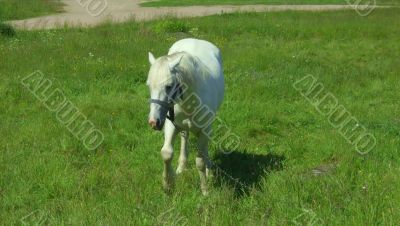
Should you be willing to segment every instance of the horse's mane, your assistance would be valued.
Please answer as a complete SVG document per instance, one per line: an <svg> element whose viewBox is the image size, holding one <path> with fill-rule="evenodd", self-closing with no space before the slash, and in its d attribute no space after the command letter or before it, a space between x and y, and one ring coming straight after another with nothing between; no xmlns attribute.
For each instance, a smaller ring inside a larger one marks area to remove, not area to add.
<svg viewBox="0 0 400 226"><path fill-rule="evenodd" d="M207 78L210 74L207 67L196 57L188 53L184 52L178 52L166 56L160 57L159 61L159 65L157 65L154 72L159 76L163 76L164 77L159 77L158 81L162 82L171 79L175 80L180 83L184 83L186 85L190 88L194 89ZM170 73L169 68L169 62L181 57L181 59L177 67L175 73ZM173 74L172 78L168 76Z"/></svg>

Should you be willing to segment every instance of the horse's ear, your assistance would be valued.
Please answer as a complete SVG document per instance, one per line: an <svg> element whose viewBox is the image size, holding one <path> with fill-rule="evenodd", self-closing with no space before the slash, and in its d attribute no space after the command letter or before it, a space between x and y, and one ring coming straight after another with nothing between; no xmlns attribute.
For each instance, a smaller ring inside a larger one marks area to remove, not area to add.
<svg viewBox="0 0 400 226"><path fill-rule="evenodd" d="M150 64L153 65L156 60L154 56L150 51L148 54Z"/></svg>
<svg viewBox="0 0 400 226"><path fill-rule="evenodd" d="M183 57L183 55L178 57L177 58L170 61L169 62L169 67L171 71L175 69L179 64L181 61Z"/></svg>

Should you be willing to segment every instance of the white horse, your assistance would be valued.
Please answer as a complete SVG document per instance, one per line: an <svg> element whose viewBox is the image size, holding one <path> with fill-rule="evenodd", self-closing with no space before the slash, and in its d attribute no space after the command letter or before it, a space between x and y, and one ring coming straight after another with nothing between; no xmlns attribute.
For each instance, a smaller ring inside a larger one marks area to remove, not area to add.
<svg viewBox="0 0 400 226"><path fill-rule="evenodd" d="M178 167L176 171L177 175L186 169L188 154L188 136L190 132L197 137L197 149L196 166L199 172L201 183L201 190L204 195L208 194L207 187L207 182L208 170L211 166L208 156L208 145L211 132L211 124L215 117L215 114L223 100L224 92L224 80L222 62L220 51L216 46L209 42L203 40L191 39L184 39L175 43L169 50L168 55L155 59L152 53L149 53L149 59L151 66L148 77L147 84L149 87L151 95L150 104L149 125L156 130L161 130L165 123L164 133L165 137L164 144L161 150L161 155L164 162L163 183L165 190L171 190L174 184L174 171L171 164L173 156L173 144L177 134L181 131L181 147Z"/></svg>

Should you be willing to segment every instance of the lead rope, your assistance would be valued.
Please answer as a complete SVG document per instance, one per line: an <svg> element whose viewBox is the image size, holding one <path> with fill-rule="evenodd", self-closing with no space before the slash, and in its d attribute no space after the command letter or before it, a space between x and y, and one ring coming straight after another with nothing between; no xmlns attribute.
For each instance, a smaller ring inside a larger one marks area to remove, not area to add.
<svg viewBox="0 0 400 226"><path fill-rule="evenodd" d="M173 106L168 109L168 113L167 117L173 124L176 128L178 128L174 122L175 118L174 110L174 106Z"/></svg>

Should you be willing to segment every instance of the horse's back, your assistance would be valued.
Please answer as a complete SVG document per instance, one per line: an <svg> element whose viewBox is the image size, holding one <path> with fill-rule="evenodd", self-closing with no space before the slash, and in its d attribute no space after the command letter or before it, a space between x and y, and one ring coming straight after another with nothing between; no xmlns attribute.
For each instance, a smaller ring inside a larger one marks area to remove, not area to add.
<svg viewBox="0 0 400 226"><path fill-rule="evenodd" d="M173 44L169 51L168 55L183 52L193 57L187 59L192 59L196 62L195 66L194 71L193 75L197 76L201 76L201 78L195 80L197 81L195 92L200 99L202 104L207 106L211 111L215 113L223 102L224 96L224 79L222 61L220 50L213 44L207 41L195 39L184 39ZM215 117L215 114L206 114L211 118Z"/></svg>
<svg viewBox="0 0 400 226"><path fill-rule="evenodd" d="M169 51L169 55L180 52L185 52L193 56L201 62L202 67L206 67L209 74L208 80L206 78L206 83L198 94L202 99L203 103L208 105L212 110L216 111L222 103L224 96L224 79L222 63L222 59L220 51L215 45L207 41L195 39L184 39L177 42L171 47Z"/></svg>
<svg viewBox="0 0 400 226"><path fill-rule="evenodd" d="M173 44L169 51L169 55L174 53L181 52L186 52L196 57L202 61L202 63L208 67L212 73L212 76L216 77L223 76L222 71L222 59L220 51L215 45L209 42L204 40L194 39L189 38L187 39L183 39Z"/></svg>

